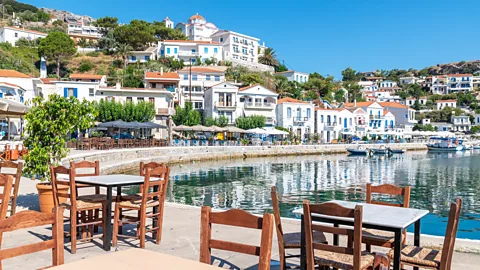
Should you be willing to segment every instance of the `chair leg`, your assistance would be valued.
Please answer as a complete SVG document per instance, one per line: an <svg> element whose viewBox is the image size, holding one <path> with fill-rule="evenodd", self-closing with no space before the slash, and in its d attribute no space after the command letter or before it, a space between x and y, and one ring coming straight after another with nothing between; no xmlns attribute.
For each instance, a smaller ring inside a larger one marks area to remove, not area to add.
<svg viewBox="0 0 480 270"><path fill-rule="evenodd" d="M113 229L112 238L112 246L117 247L118 237L119 227L118 229L120 214L120 208L118 203L115 204L114 217ZM105 236L104 239L106 238Z"/></svg>
<svg viewBox="0 0 480 270"><path fill-rule="evenodd" d="M15 215L16 211L16 203L17 199L15 196L12 200L11 211L11 216Z"/></svg>
<svg viewBox="0 0 480 270"><path fill-rule="evenodd" d="M141 209L140 212L140 248L144 249L145 247L146 229L146 211L143 209Z"/></svg>
<svg viewBox="0 0 480 270"><path fill-rule="evenodd" d="M100 216L99 217L100 210L98 209L95 210L94 219L97 220L98 220ZM99 226L97 225L94 226L94 231L93 231L94 233L98 233L99 229Z"/></svg>
<svg viewBox="0 0 480 270"><path fill-rule="evenodd" d="M366 244L366 251L371 252L371 245L370 244Z"/></svg>
<svg viewBox="0 0 480 270"><path fill-rule="evenodd" d="M74 254L76 253L76 249L77 233L77 217L78 213L72 209L70 209L71 213L70 214L71 218L70 219L70 227L71 245L71 253Z"/></svg>
<svg viewBox="0 0 480 270"><path fill-rule="evenodd" d="M83 224L87 222L87 211L82 211L80 215L80 222L78 223L82 224L83 222ZM85 226L83 226L79 229L82 231L81 238L84 239L87 237L87 227Z"/></svg>
<svg viewBox="0 0 480 270"><path fill-rule="evenodd" d="M157 211L162 211L162 212L159 212L159 215L155 218L157 219L157 223L156 244L159 245L161 241L162 236L163 218L163 212L162 210L159 206Z"/></svg>

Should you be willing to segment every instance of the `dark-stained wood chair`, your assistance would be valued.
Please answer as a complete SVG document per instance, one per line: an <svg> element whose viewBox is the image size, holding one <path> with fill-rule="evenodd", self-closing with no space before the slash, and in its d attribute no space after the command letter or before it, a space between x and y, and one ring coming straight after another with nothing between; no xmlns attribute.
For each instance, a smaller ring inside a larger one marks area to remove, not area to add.
<svg viewBox="0 0 480 270"><path fill-rule="evenodd" d="M357 205L354 209L345 208L333 202L329 202L321 204L311 205L309 201L304 201L303 205L304 217L304 224L306 248L307 270L314 270L316 266L327 267L332 267L338 269L348 269L352 270L373 269L375 261L375 255L366 251L362 251L362 213L363 209L361 205ZM327 225L326 222L321 225L317 223L312 223L312 214L318 214L328 216L333 216L353 219L354 223L353 229L350 227L341 228ZM315 242L313 235L313 231L320 231L336 235L342 235L347 236L347 245L344 247ZM387 261L386 267L388 267L388 258Z"/></svg>
<svg viewBox="0 0 480 270"><path fill-rule="evenodd" d="M263 217L259 217L242 210L236 209L220 212L212 212L211 208L207 206L203 206L201 212L200 252L200 262L208 264L211 264L211 249L225 250L259 257L258 270L266 270L270 269L274 219L272 214L264 214ZM261 241L260 246L255 246L214 239L212 237L212 224L232 226L243 228L257 229L261 230Z"/></svg>
<svg viewBox="0 0 480 270"><path fill-rule="evenodd" d="M442 249L442 250L423 247L419 247L410 245L403 245L401 252L401 262L403 264L426 269L450 270L451 266L459 220L462 204L462 200L457 198L455 203L451 203L447 227ZM392 248L388 254L391 259L394 255L394 251Z"/></svg>
<svg viewBox="0 0 480 270"><path fill-rule="evenodd" d="M288 249L301 249L301 232L284 233L282 225L280 211L278 198L275 185L271 189L271 195L273 211L274 212L275 224L279 250L280 268L283 270L289 268L286 263L286 259L290 258L299 257L299 255L288 255L287 257L285 250ZM322 232L314 231L313 236L316 242L323 243L327 243L325 236Z"/></svg>
<svg viewBox="0 0 480 270"><path fill-rule="evenodd" d="M1 262L6 259L50 249L52 249L52 265L56 266L64 264L64 250L63 209L59 207L53 208L53 213L42 213L28 210L17 213L6 220L0 220L0 235L13 231L47 225L52 225L52 239L41 242L0 250L0 270L2 269Z"/></svg>
<svg viewBox="0 0 480 270"><path fill-rule="evenodd" d="M4 174L0 174L0 187L2 187L2 190L0 194L0 199L1 203L0 210L0 220L2 220L6 219L8 212L8 208L10 201L12 191L12 187L14 180L13 181L13 176Z"/></svg>
<svg viewBox="0 0 480 270"><path fill-rule="evenodd" d="M168 185L170 172L170 168L162 166L152 169L148 168L145 173L144 177L144 182L141 191L141 195L130 195L127 200L118 201L115 205L114 223L112 243L114 247L117 245L118 237L127 238L134 238L140 240L140 248L145 248L146 233L152 232L155 236L156 244L160 244L161 240L163 224L164 205L166 196L166 192ZM137 224L137 234L135 237L119 234L119 227L125 224ZM131 210L138 211L137 217L125 216L120 213L124 210ZM152 228L147 230L147 218L152 219L153 224Z"/></svg>
<svg viewBox="0 0 480 270"><path fill-rule="evenodd" d="M104 227L106 219L108 215L105 213L106 205L106 201L100 202L91 202L82 200L78 197L77 199L75 177L75 171L62 166L54 167L50 168L53 191L54 203L55 207L64 207L71 212L68 218L70 222L71 253L75 255L76 251L77 235L79 227L84 231L89 228L93 228L93 226L100 226ZM85 237L85 233L82 234L82 237L81 241L86 241L102 237L104 242L104 247L106 244L106 238L104 234L97 236L93 236L93 233L90 229L89 233L89 237ZM95 218L92 216L87 215L88 212L97 210L102 211L102 218ZM58 185L70 185L69 193L62 193L58 191ZM58 179L59 174L68 175L68 181ZM60 204L59 198L66 198L70 200Z"/></svg>
<svg viewBox="0 0 480 270"><path fill-rule="evenodd" d="M376 186L374 186L369 183L366 186L366 203L371 204L399 207L409 208L410 200L410 188L411 187L407 186L403 188L388 184L384 184ZM363 241L366 245L366 250L371 252L371 246L378 246L390 248L394 248L394 233L380 230L370 229L365 229L363 232ZM395 203L377 200L374 200L373 196L375 193L384 197L400 196L404 197L401 203ZM404 231L402 237L402 243L404 244L406 240L406 231Z"/></svg>
<svg viewBox="0 0 480 270"><path fill-rule="evenodd" d="M2 161L4 162L0 162L0 174L9 175L13 176L12 192L10 198L10 215L14 215L16 212L17 199L18 195L19 187L21 179L23 167L23 163L19 162L19 163L12 162L10 161ZM15 169L15 172L6 172L2 169L4 168L11 169Z"/></svg>

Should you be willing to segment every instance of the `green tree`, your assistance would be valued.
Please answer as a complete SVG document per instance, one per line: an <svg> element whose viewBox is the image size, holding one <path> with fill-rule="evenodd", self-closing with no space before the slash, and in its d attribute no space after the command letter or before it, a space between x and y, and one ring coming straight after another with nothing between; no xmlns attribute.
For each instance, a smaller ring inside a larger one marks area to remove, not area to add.
<svg viewBox="0 0 480 270"><path fill-rule="evenodd" d="M115 55L123 60L123 65L125 69L127 67L127 63L128 57L133 49L129 44L121 43L119 44L117 44L117 46L115 50Z"/></svg>
<svg viewBox="0 0 480 270"><path fill-rule="evenodd" d="M85 38L81 38L77 43L78 46L82 48L86 48L88 45L88 43L86 39Z"/></svg>
<svg viewBox="0 0 480 270"><path fill-rule="evenodd" d="M99 31L102 36L104 36L111 31L113 31L117 26L118 28L118 19L119 18L106 16L98 19L94 22L93 21L93 25L99 28Z"/></svg>
<svg viewBox="0 0 480 270"><path fill-rule="evenodd" d="M245 130L257 128L262 128L265 126L265 122L266 120L265 116L256 115L252 115L252 116L236 118L235 125L237 127Z"/></svg>
<svg viewBox="0 0 480 270"><path fill-rule="evenodd" d="M340 90L335 91L334 96L335 101L340 102L345 102L345 91L342 89L338 89Z"/></svg>
<svg viewBox="0 0 480 270"><path fill-rule="evenodd" d="M275 79L275 89L278 94L279 94L279 98L290 97L292 96L291 86L289 83L287 78L283 76L276 76Z"/></svg>
<svg viewBox="0 0 480 270"><path fill-rule="evenodd" d="M193 109L193 106L191 102L187 102L186 101L184 109L179 106L176 107L176 112L172 119L176 125L181 125L192 126L197 125L201 123L201 116L199 112L197 110Z"/></svg>
<svg viewBox="0 0 480 270"><path fill-rule="evenodd" d="M361 76L357 71L349 67L348 68L342 71L342 81L359 81Z"/></svg>
<svg viewBox="0 0 480 270"><path fill-rule="evenodd" d="M266 48L264 51L263 55L260 56L258 60L261 64L272 66L274 67L279 65L279 63L277 59L276 51L272 48Z"/></svg>
<svg viewBox="0 0 480 270"><path fill-rule="evenodd" d="M480 127L478 126L472 126L470 130L471 132L475 134L475 133L479 133L480 131Z"/></svg>
<svg viewBox="0 0 480 270"><path fill-rule="evenodd" d="M187 38L180 29L173 29L166 27L164 22L160 22L154 21L151 26L152 27L154 32L154 36L161 41L166 40L186 40Z"/></svg>
<svg viewBox="0 0 480 270"><path fill-rule="evenodd" d="M117 43L130 45L134 50L142 50L146 48L149 44L155 41L154 30L148 22L141 20L133 20L128 24L123 25L116 27L113 31L113 35Z"/></svg>
<svg viewBox="0 0 480 270"><path fill-rule="evenodd" d="M95 66L90 60L85 59L83 60L82 60L77 70L81 73L84 73L92 70Z"/></svg>
<svg viewBox="0 0 480 270"><path fill-rule="evenodd" d="M101 37L98 41L98 46L105 54L110 55L115 53L115 48L117 47L117 43L114 37L113 32L114 31L109 31L105 36Z"/></svg>
<svg viewBox="0 0 480 270"><path fill-rule="evenodd" d="M265 84L265 82L261 75L258 73L249 73L241 75L240 80L244 85L251 85L259 83L261 84Z"/></svg>
<svg viewBox="0 0 480 270"><path fill-rule="evenodd" d="M34 176L42 180L49 179L49 167L53 165L58 165L62 159L66 157L69 151L66 147L67 134L79 130L84 130L89 128L93 125L95 117L97 113L93 104L85 100L81 101L73 97L67 98L54 94L49 96L49 100L45 101L42 97L38 96L32 100L30 111L25 116L26 124L25 131L28 135L24 141L24 145L29 151L25 157L25 166L24 171L27 175Z"/></svg>
<svg viewBox="0 0 480 270"><path fill-rule="evenodd" d="M425 93L421 87L422 86L420 86L416 84L411 84L407 86L406 85L405 91L407 91L409 95L418 99L423 96L425 95Z"/></svg>
<svg viewBox="0 0 480 270"><path fill-rule="evenodd" d="M45 38L41 40L38 49L39 55L45 57L49 61L55 61L56 67L56 73L57 77L60 77L60 68L61 62L66 60L72 57L76 53L75 42L67 34L60 32L53 32L49 34Z"/></svg>
<svg viewBox="0 0 480 270"><path fill-rule="evenodd" d="M280 72L284 72L289 70L288 69L287 66L282 63L280 63L276 66L275 67L275 71L276 73Z"/></svg>

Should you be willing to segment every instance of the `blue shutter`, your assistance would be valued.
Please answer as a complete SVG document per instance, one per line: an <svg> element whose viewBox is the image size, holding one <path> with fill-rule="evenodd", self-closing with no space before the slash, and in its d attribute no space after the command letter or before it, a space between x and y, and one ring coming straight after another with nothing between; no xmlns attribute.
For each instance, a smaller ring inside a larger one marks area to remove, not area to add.
<svg viewBox="0 0 480 270"><path fill-rule="evenodd" d="M74 88L74 97L77 98L78 98L78 95L77 88Z"/></svg>
<svg viewBox="0 0 480 270"><path fill-rule="evenodd" d="M68 89L66 88L64 88L64 97L67 98L68 96Z"/></svg>
<svg viewBox="0 0 480 270"><path fill-rule="evenodd" d="M0 93L0 98L3 98L3 93Z"/></svg>

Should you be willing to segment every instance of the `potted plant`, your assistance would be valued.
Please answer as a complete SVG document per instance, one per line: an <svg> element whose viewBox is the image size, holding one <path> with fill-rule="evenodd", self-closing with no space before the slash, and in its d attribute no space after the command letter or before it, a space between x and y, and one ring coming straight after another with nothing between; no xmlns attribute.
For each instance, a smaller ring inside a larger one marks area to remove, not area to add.
<svg viewBox="0 0 480 270"><path fill-rule="evenodd" d="M76 148L77 140L76 138L74 138L70 139L70 140L66 142L66 147L69 148Z"/></svg>
<svg viewBox="0 0 480 270"><path fill-rule="evenodd" d="M23 159L25 159L24 172L34 180L40 181L37 185L37 189L39 193L39 201L41 212L51 212L53 207L53 193L51 184L49 183L50 175L49 170L50 166L58 166L63 158L67 156L69 150L66 146L66 137L65 135L77 130L85 130L93 125L97 112L93 104L85 100L81 101L73 97L67 98L55 94L49 96L49 101L44 101L42 97L35 97L31 102L31 108L25 116L26 123L25 130L28 135L24 142L24 146L29 150ZM68 192L68 186L62 186L60 192Z"/></svg>
<svg viewBox="0 0 480 270"><path fill-rule="evenodd" d="M242 138L240 141L243 146L247 146L247 145L249 142L249 140L245 138Z"/></svg>

